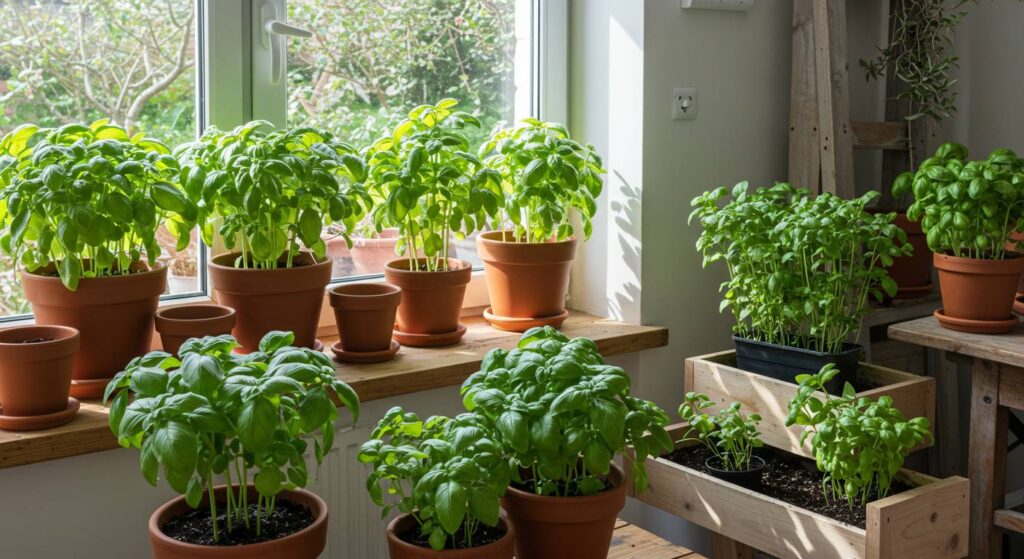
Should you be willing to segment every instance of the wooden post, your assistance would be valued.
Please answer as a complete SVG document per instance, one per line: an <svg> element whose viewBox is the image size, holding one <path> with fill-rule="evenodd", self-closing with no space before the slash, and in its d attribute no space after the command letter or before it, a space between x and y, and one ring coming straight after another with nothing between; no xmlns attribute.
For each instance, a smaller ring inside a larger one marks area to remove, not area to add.
<svg viewBox="0 0 1024 559"><path fill-rule="evenodd" d="M813 3L814 34L816 65L816 80L819 109L821 169L821 192L829 192L848 199L855 195L853 181L853 137L849 116L849 100L845 0L818 0Z"/></svg>
<svg viewBox="0 0 1024 559"><path fill-rule="evenodd" d="M987 360L976 359L972 368L970 455L969 460L969 477L971 481L970 557L980 559L1001 557L1002 532L993 525L993 511L1002 507L1005 497L1005 472L1007 433L1007 408L999 406L999 375L1000 365Z"/></svg>
<svg viewBox="0 0 1024 559"><path fill-rule="evenodd" d="M819 144L818 105L815 64L814 22L813 17L813 0L793 0L793 25L792 38L789 147L789 182L796 187L809 189L813 192L818 192L820 183L821 157Z"/></svg>

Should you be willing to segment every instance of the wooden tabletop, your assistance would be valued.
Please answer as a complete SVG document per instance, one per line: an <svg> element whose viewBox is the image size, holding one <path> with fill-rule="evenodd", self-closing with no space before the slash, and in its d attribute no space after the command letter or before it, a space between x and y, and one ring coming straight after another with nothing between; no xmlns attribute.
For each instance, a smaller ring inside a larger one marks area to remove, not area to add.
<svg viewBox="0 0 1024 559"><path fill-rule="evenodd" d="M987 360L1017 367L1024 367L1024 328L1019 327L1011 333L995 335L971 334L943 328L933 316L891 325L888 330L889 338L922 346Z"/></svg>
<svg viewBox="0 0 1024 559"><path fill-rule="evenodd" d="M638 527L620 519L616 525L608 556L609 559L704 559L704 557L686 548L674 545Z"/></svg>
<svg viewBox="0 0 1024 559"><path fill-rule="evenodd" d="M491 328L481 317L465 317L467 332L460 345L438 348L402 348L394 360L380 364L360 365L337 364L337 376L352 386L364 402L405 394L461 384L468 376L477 370L484 355L493 348L513 348L520 335ZM107 410L97 400L85 400L75 418L69 424L46 430L19 433L0 430L0 469L117 448L117 443L107 425ZM662 327L637 325L615 321L573 311L561 329L569 337L588 337L596 342L603 355L610 356L665 346L668 342L668 330ZM328 346L335 341L324 337L323 342Z"/></svg>

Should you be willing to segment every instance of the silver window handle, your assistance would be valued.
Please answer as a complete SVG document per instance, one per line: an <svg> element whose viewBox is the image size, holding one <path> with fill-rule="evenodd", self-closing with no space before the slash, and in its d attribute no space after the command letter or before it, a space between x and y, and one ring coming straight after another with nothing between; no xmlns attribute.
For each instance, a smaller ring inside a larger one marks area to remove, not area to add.
<svg viewBox="0 0 1024 559"><path fill-rule="evenodd" d="M284 77L284 66L286 43L286 37L301 38L311 38L313 33L308 30L290 25L278 19L278 7L276 2L263 2L261 9L261 20L263 24L261 35L261 44L264 49L270 50L271 56L271 71L270 82L277 85Z"/></svg>

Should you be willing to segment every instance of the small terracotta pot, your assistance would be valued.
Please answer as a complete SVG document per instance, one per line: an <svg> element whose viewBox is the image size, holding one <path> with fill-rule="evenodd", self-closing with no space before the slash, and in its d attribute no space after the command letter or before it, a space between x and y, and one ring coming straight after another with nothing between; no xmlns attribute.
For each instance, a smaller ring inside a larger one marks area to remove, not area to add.
<svg viewBox="0 0 1024 559"><path fill-rule="evenodd" d="M603 559L607 557L617 516L625 504L626 488L622 470L613 464L608 480L614 487L597 495L580 497L558 497L540 496L509 487L501 502L516 530L516 559Z"/></svg>
<svg viewBox="0 0 1024 559"><path fill-rule="evenodd" d="M397 517L389 523L387 530L387 539L390 559L512 559L515 548L515 532L511 524L501 517L498 525L506 531L504 536L497 541L487 545L473 548L438 551L408 543L399 538L397 534L404 534L419 527L413 517L406 513Z"/></svg>
<svg viewBox="0 0 1024 559"><path fill-rule="evenodd" d="M979 321L1004 321L1013 316L1012 311L1017 285L1024 268L1024 257L1016 255L1002 260L989 260L965 258L935 253L934 264L939 273L940 286L944 310L944 314L952 318Z"/></svg>
<svg viewBox="0 0 1024 559"><path fill-rule="evenodd" d="M381 273L389 262L397 257L395 250L398 238L398 230L394 228L388 228L382 230L378 236L369 238L357 237L352 237L352 246L350 250L354 264L356 274L360 275L375 274Z"/></svg>
<svg viewBox="0 0 1024 559"><path fill-rule="evenodd" d="M161 529L167 522L192 510L181 496L169 501L156 510L149 519L149 538L155 559L316 559L325 548L326 541L328 516L326 503L317 495L303 489L282 491L277 498L307 507L312 512L314 519L310 525L296 533L275 540L248 545L226 546L210 546L185 543L166 536ZM225 486L217 486L214 491L220 508L226 495ZM198 510L209 510L209 497L205 494ZM249 502L255 502L257 494L254 487L249 485Z"/></svg>
<svg viewBox="0 0 1024 559"><path fill-rule="evenodd" d="M160 263L151 270L141 261L132 264L133 273L109 277L81 279L75 292L66 289L51 267L39 273L22 272L21 276L25 295L31 304L37 324L69 326L79 330L81 338L80 350L75 357L71 395L77 397L98 397L102 395L106 382L125 367L132 358L143 355L150 350L156 309L167 284L167 268Z"/></svg>
<svg viewBox="0 0 1024 559"><path fill-rule="evenodd" d="M294 332L296 346L313 348L316 342L316 334L326 286L331 280L332 261L326 259L318 263L309 252L304 251L294 258L293 268L261 269L236 269L233 264L240 253L223 254L213 258L209 266L209 270L217 302L235 309L237 316L232 333L241 345L242 353L256 350L260 341L266 333L276 330Z"/></svg>
<svg viewBox="0 0 1024 559"><path fill-rule="evenodd" d="M401 288L385 283L350 283L333 286L329 291L330 303L334 311L339 333L341 347L344 351L361 353L385 351L391 347L393 330L397 308L401 300Z"/></svg>
<svg viewBox="0 0 1024 559"><path fill-rule="evenodd" d="M478 253L483 261L492 314L498 317L516 319L558 317L564 312L571 266L575 253L577 241L573 238L564 241L540 243L522 243L512 242L513 234L510 230L482 233L477 237Z"/></svg>
<svg viewBox="0 0 1024 559"><path fill-rule="evenodd" d="M156 312L155 319L156 330L160 334L163 350L172 354L176 355L182 343L191 338L229 334L235 324L235 310L229 307L212 304L201 304L162 308Z"/></svg>
<svg viewBox="0 0 1024 559"><path fill-rule="evenodd" d="M904 213L898 213L892 223L906 232L908 242L913 248L912 255L895 258L892 265L888 269L889 276L897 283L897 293L892 299L903 299L924 296L931 290L932 255L927 243L927 239L919 223L910 221Z"/></svg>
<svg viewBox="0 0 1024 559"><path fill-rule="evenodd" d="M77 329L61 326L45 326L32 325L0 329L0 402L4 415L19 417L44 415L59 412L67 408L74 358L80 347L80 335Z"/></svg>
<svg viewBox="0 0 1024 559"><path fill-rule="evenodd" d="M408 259L398 259L388 263L385 269L385 277L387 282L401 288L401 303L398 308L397 321L400 330L406 333L431 335L449 333L459 329L459 320L466 288L470 280L472 268L468 262L449 258L449 270L436 272L410 271L410 263Z"/></svg>

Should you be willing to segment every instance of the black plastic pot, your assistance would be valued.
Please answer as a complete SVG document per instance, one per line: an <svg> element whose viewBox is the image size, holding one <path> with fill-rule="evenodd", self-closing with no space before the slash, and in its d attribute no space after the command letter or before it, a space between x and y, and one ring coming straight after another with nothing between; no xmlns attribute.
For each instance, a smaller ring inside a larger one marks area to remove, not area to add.
<svg viewBox="0 0 1024 559"><path fill-rule="evenodd" d="M858 368L862 345L845 342L843 352L834 354L752 340L733 335L736 352L737 368L795 384L795 376L802 374L816 374L826 363L834 363L841 372L826 386L830 393L839 394L845 382L854 379Z"/></svg>
<svg viewBox="0 0 1024 559"><path fill-rule="evenodd" d="M755 491L760 490L762 483L762 473L766 464L764 460L757 456L752 456L750 462L752 467L748 470L737 471L721 469L721 461L715 456L711 456L706 459L705 464L712 476L723 480Z"/></svg>

